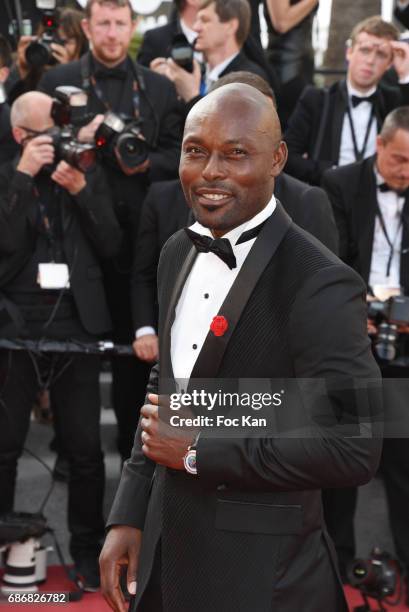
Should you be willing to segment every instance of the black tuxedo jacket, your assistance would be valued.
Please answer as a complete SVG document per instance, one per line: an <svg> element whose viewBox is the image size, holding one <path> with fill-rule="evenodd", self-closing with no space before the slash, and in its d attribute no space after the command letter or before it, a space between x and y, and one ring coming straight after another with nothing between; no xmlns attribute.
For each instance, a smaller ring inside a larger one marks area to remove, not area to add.
<svg viewBox="0 0 409 612"><path fill-rule="evenodd" d="M167 469L146 459L141 453L140 428L137 432L131 458L125 465L108 524L130 525L143 530L142 547L139 559L137 605L149 579L156 545L161 542L161 581L165 611L172 612L187 610L202 612L294 611L313 612L318 610L347 611L342 588L336 576L336 561L323 524L320 487L339 487L363 484L372 476L379 460L380 440L351 437L326 439L325 434L307 438L200 438L197 448L198 476ZM366 309L362 279L316 240L294 224L279 205L261 231L219 312L229 320L229 329L220 339L209 332L192 372L192 379L283 378L378 378L379 373L371 354L366 329ZM170 354L170 333L179 297L196 257L196 251L183 230L170 238L162 251L158 274L160 361L151 374L149 390L158 390L158 375L163 379L173 378ZM340 395L338 404L340 420L344 410L355 413L354 402Z"/></svg>
<svg viewBox="0 0 409 612"><path fill-rule="evenodd" d="M327 192L332 204L339 233L339 254L341 259L356 270L367 284L369 279L376 214L377 193L374 169L375 158L371 157L365 160L327 171L323 178L323 187ZM405 290L405 294L409 295L409 256L405 251L409 246L409 200L407 196L403 211L403 219L400 269L401 285Z"/></svg>
<svg viewBox="0 0 409 612"><path fill-rule="evenodd" d="M88 176L87 185L77 196L71 196L64 190L60 191L61 221L64 253L71 273L70 282L72 293L82 325L91 334L100 335L109 332L112 325L102 276L101 259L111 257L116 254L121 242L121 231L113 210L113 203L109 195L103 175L99 171ZM8 286L31 257L38 234L38 197L35 192L33 182L29 176L15 170L16 161L3 165L0 170L0 219L4 218L7 224L7 236L0 232L0 292L7 296Z"/></svg>
<svg viewBox="0 0 409 612"><path fill-rule="evenodd" d="M341 81L334 84L328 89L319 89L315 87L307 87L300 98L294 111L290 118L285 137L289 151L289 158L285 169L289 174L311 184L319 185L323 172L329 168L338 164L341 135L345 111L347 107L347 93L345 81ZM378 86L375 110L379 129L384 119L389 112L398 106L409 104L409 84L401 85L397 88L388 88L382 85ZM323 110L326 105L328 110Z"/></svg>
<svg viewBox="0 0 409 612"><path fill-rule="evenodd" d="M170 236L180 229L195 221L189 209L179 180L158 182L152 185L144 202L142 210L138 234L135 245L133 269L131 281L131 292L133 319L135 330L144 326L151 326L157 329L157 310L158 312L156 285L157 268L161 249ZM312 234L331 250L336 253L338 248L338 235L331 206L326 193L320 187L312 187L283 173L275 181L275 194L295 223Z"/></svg>

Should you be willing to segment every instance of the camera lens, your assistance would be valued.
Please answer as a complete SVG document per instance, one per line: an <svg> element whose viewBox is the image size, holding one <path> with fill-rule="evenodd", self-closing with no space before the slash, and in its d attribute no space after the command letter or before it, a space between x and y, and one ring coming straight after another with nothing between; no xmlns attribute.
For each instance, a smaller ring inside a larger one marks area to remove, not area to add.
<svg viewBox="0 0 409 612"><path fill-rule="evenodd" d="M41 67L51 63L53 56L51 55L49 45L40 40L31 42L26 49L26 61L32 66L37 67Z"/></svg>

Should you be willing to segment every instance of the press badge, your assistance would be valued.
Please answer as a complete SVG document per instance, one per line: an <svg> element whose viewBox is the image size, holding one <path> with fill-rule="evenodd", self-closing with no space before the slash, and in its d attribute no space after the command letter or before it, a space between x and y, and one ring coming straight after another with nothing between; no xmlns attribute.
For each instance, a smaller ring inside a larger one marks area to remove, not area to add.
<svg viewBox="0 0 409 612"><path fill-rule="evenodd" d="M70 287L69 278L69 270L67 264L63 263L40 263L38 270L38 283L42 289L61 289Z"/></svg>

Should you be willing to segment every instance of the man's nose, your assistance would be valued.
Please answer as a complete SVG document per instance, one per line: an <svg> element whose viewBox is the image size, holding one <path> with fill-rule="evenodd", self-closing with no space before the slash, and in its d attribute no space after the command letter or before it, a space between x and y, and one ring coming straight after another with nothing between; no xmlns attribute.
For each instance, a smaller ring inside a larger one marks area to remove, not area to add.
<svg viewBox="0 0 409 612"><path fill-rule="evenodd" d="M224 168L223 170L223 165L222 161L219 157L218 154L214 153L209 158L205 167L202 172L203 178L209 181L213 181L219 178L225 177L226 175Z"/></svg>

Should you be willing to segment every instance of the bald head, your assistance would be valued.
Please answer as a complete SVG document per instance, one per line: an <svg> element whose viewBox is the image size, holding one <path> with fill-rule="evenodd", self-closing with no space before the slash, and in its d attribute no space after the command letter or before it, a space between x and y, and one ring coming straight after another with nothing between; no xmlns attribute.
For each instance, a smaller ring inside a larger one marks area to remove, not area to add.
<svg viewBox="0 0 409 612"><path fill-rule="evenodd" d="M221 117L233 117L240 123L244 117L248 117L254 120L254 124L268 137L271 139L273 146L277 146L281 139L281 126L273 101L253 86L243 83L231 83L222 86L211 92L194 105L189 114L186 121L185 130L189 127L189 122L198 118L213 115L217 115Z"/></svg>
<svg viewBox="0 0 409 612"><path fill-rule="evenodd" d="M13 128L24 127L39 131L45 130L53 125L51 114L52 98L44 93L35 91L31 91L22 95L16 99L11 108L11 124Z"/></svg>
<svg viewBox="0 0 409 612"><path fill-rule="evenodd" d="M180 166L180 177L186 198L192 209L197 220L203 225L210 228L215 236L223 234L251 219L267 205L273 194L275 177L281 172L287 157L287 149L281 138L281 128L272 100L250 85L232 82L210 93L193 107L186 120Z"/></svg>

